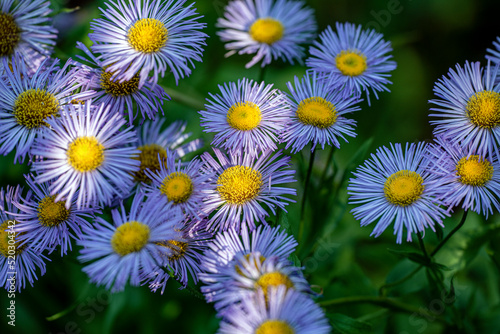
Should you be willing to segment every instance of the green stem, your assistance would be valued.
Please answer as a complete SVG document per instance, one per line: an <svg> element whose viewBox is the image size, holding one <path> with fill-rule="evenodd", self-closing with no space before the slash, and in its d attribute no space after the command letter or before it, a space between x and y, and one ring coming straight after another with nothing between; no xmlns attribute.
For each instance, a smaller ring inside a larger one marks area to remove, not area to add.
<svg viewBox="0 0 500 334"><path fill-rule="evenodd" d="M73 311L82 301L84 297L88 295L89 287L90 289L90 284L87 284L80 295L74 303L62 311L55 314L46 318L47 321L53 321L58 319Z"/></svg>
<svg viewBox="0 0 500 334"><path fill-rule="evenodd" d="M386 297L370 296L355 296L351 297L338 298L331 300L320 302L319 305L323 307L339 306L344 305L364 303L372 304L380 306L397 311L400 311L408 313L415 313L426 317L427 318L433 318L444 323L446 321L442 318L433 314L421 307L416 307L412 305L407 304L394 299Z"/></svg>
<svg viewBox="0 0 500 334"><path fill-rule="evenodd" d="M173 89L165 87L161 86L165 91L172 99L174 101L194 109L197 110L203 110L205 107L204 103L196 99L189 95L185 94Z"/></svg>
<svg viewBox="0 0 500 334"><path fill-rule="evenodd" d="M266 72L267 66L263 66L265 67L261 67L260 70L258 79L258 83L262 83L260 82L264 81L265 74Z"/></svg>
<svg viewBox="0 0 500 334"><path fill-rule="evenodd" d="M418 233L417 231L417 236L419 244L420 247L424 256L430 263L431 259L426 249L423 241L423 237L420 231Z"/></svg>
<svg viewBox="0 0 500 334"><path fill-rule="evenodd" d="M418 267L414 269L414 270L404 277L397 281L389 283L387 283L383 285L379 288L379 294L383 296L385 296L385 289L394 287L395 286L399 285L405 282L414 276L414 275L424 266L420 265Z"/></svg>
<svg viewBox="0 0 500 334"><path fill-rule="evenodd" d="M328 157L326 161L326 164L321 176L319 184L322 185L327 174L330 164L331 161L333 157L335 149L335 146L332 145L330 149L330 151Z"/></svg>
<svg viewBox="0 0 500 334"><path fill-rule="evenodd" d="M299 241L302 241L302 239L304 231L305 220L304 219L306 202L308 190L309 185L313 167L315 157L316 149L314 149L311 154L310 156L309 165L306 176L303 194L301 206L300 219L298 238Z"/></svg>
<svg viewBox="0 0 500 334"><path fill-rule="evenodd" d="M466 210L465 210L461 220L457 226L443 239L433 251L430 255L431 257L435 255L446 243L464 224L467 216L468 211Z"/></svg>

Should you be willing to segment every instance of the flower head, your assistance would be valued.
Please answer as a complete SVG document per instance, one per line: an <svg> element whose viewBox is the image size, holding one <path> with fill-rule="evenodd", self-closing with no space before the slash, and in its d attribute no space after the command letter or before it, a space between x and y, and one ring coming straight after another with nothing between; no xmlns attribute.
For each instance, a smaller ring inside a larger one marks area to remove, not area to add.
<svg viewBox="0 0 500 334"><path fill-rule="evenodd" d="M294 201L284 195L296 195L296 190L291 188L276 186L295 181L293 177L294 171L288 168L290 158L286 156L281 156L281 150L273 155L271 151L267 150L256 156L248 154L233 154L228 157L218 149L214 149L218 162L206 151L202 156L207 169L213 171L214 175L212 183L218 185L208 194L204 207L207 215L216 210L218 211L209 219L208 227L212 230L226 230L232 227L239 231L241 227L248 226L251 230L255 229L255 221L265 222L263 218L269 215L261 205L266 204L274 214L277 207L283 209L288 203Z"/></svg>
<svg viewBox="0 0 500 334"><path fill-rule="evenodd" d="M304 49L301 45L314 39L317 27L312 9L306 6L304 1L275 0L246 0L242 1L230 1L225 9L224 18L218 18L217 27L224 29L217 33L223 42L228 42L225 46L229 51L226 56L236 53L241 54L256 54L246 66L247 69L260 61L262 67L280 58L293 64L295 60L301 63L304 56Z"/></svg>
<svg viewBox="0 0 500 334"><path fill-rule="evenodd" d="M189 65L194 66L192 61L200 61L207 35L200 31L207 25L197 21L199 18L192 3L184 7L186 0L171 0L163 1L141 0L130 2L123 0L116 0L106 3L107 9L101 9L103 18L95 19L91 26L94 32L88 35L93 42L92 51L102 55L102 64L111 75L111 80L120 82L132 80L134 76L139 75L139 89L149 77L150 72L153 72L151 79L156 84L159 74L163 77L166 70L172 71L176 81L185 76L189 76L191 72Z"/></svg>
<svg viewBox="0 0 500 334"><path fill-rule="evenodd" d="M206 99L210 103L205 105L206 109L199 112L201 116L201 125L205 128L205 132L215 133L212 145L234 152L243 151L253 154L268 149L277 150L276 142L278 134L284 129L285 125L292 116L284 97L278 90L272 89L272 85L259 84L251 80L243 79L236 83L232 82L223 86L218 85L222 95L216 94L211 96L213 101Z"/></svg>
<svg viewBox="0 0 500 334"><path fill-rule="evenodd" d="M394 233L397 237L397 243L401 243L404 228L407 232L407 241L412 241L412 233L425 231L425 228L431 228L434 232L434 224L437 223L443 226L442 221L445 216L449 214L439 205L443 204L437 199L442 191L443 181L429 172L427 164L424 159L424 155L429 145L422 143L415 144L406 144L404 153L400 144L391 145L390 149L384 147L377 149L376 153L353 173L355 178L349 180L348 193L350 197L348 203L358 205L351 211L356 219L360 220L362 226L378 221L371 235L378 236L394 221Z"/></svg>
<svg viewBox="0 0 500 334"><path fill-rule="evenodd" d="M487 52L490 53L486 55L486 58L495 64L500 64L500 37L497 37L496 41L493 42L495 49L489 49L488 47Z"/></svg>
<svg viewBox="0 0 500 334"><path fill-rule="evenodd" d="M439 99L429 101L438 107L430 109L436 113L429 115L440 119L430 121L431 125L435 125L434 135L440 134L449 139L453 145L457 144L470 147L482 156L493 154L499 154L498 145L500 141L500 83L495 86L495 79L499 71L499 66L491 68L489 62L486 68L482 68L479 62L473 63L466 62L463 68L457 64L456 71L450 69L448 77L444 76L435 84L434 90L435 94Z"/></svg>
<svg viewBox="0 0 500 334"><path fill-rule="evenodd" d="M122 202L119 209L112 210L112 224L98 217L92 227L84 227L84 237L77 243L83 246L79 260L83 262L95 261L84 267L83 271L89 275L91 282L102 285L114 292L123 290L127 282L135 286L139 285L143 277L154 272L159 265L163 262L162 255L173 256L173 251L159 244L165 240L178 240L181 236L179 231L182 227L180 217L171 215L166 208L153 199L145 199L143 194L138 192L133 199L130 210L127 214Z"/></svg>
<svg viewBox="0 0 500 334"><path fill-rule="evenodd" d="M320 34L320 42L315 41L310 49L311 57L306 60L306 64L316 72L330 76L337 82L345 86L346 90L360 93L364 91L369 101L370 90L378 100L377 92L384 91L389 91L386 85L391 83L387 78L392 75L388 74L396 68L396 63L391 60L392 56L387 54L392 51L390 42L383 40L383 35L372 30L362 30L362 26L349 23L336 23L337 32L333 32L330 26Z"/></svg>
<svg viewBox="0 0 500 334"><path fill-rule="evenodd" d="M292 146L292 153L302 150L307 144L312 143L312 151L319 143L324 150L325 144L340 147L338 136L347 142L345 136L355 137L356 133L352 130L356 123L355 121L345 118L344 115L361 109L354 105L360 101L357 97L350 95L346 95L344 90L339 87L333 88L328 80L319 79L315 73L308 73L300 80L295 76L295 88L290 81L287 85L291 93L289 102L293 115L290 122L281 135L281 140L286 143L286 148Z"/></svg>
<svg viewBox="0 0 500 334"><path fill-rule="evenodd" d="M133 158L140 153L134 148L127 147L128 144L136 142L137 138L131 128L121 129L126 122L121 115L111 112L110 107L105 105L93 106L90 101L81 106L69 106L67 111L58 119L51 119L47 121L53 129L44 133L42 137L34 144L33 153L41 158L33 162L32 168L37 173L36 180L39 184L52 180L49 189L51 195L56 195L55 201L66 200L66 208L70 208L75 197L77 209L85 207L109 204L114 196L127 197L130 193L133 183L133 177L131 173L139 169L139 161Z"/></svg>

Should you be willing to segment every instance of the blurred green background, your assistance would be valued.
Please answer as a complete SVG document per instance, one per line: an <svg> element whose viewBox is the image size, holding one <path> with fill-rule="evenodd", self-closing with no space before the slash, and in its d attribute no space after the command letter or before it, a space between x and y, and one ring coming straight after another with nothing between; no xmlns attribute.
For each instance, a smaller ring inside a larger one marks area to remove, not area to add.
<svg viewBox="0 0 500 334"><path fill-rule="evenodd" d="M373 99L371 108L363 101L361 110L352 116L357 122L357 137L342 145L335 153L335 161L340 171L347 169L343 179L340 172L330 181L336 192L332 206L306 211L308 218L308 243L302 246L298 254L308 279L323 295L319 301L348 296L376 295L379 287L387 280L394 281L414 269L416 264L392 254L387 249L416 250L416 243L396 245L391 226L379 239L369 237L373 226L361 228L349 212L352 207L346 204L346 182L352 170L380 146L395 142L414 142L433 138L428 115L434 82L456 64L462 64L467 60L485 62L486 49L500 33L499 19L500 2L481 0L388 0L350 1L306 0L307 5L315 9L319 32L329 25L346 21L377 29L393 44L393 56L398 65L392 76L391 93L382 93L379 100ZM77 249L62 259L57 251L51 254L46 274L16 297L16 328L7 327L3 310L0 332L37 333L117 333L126 332L149 333L214 333L219 325L212 307L184 290L179 290L179 284L172 280L163 295L150 293L147 287L128 288L122 293L111 295L104 289L89 283L76 258ZM370 304L351 304L328 308L329 313L340 313L350 317L333 316L340 323L358 319L359 333L434 333L457 332L443 325L442 319L462 318L464 331L470 333L500 333L499 224L498 213L485 221L477 215L470 214L466 224L440 254L436 260L452 269L445 272L447 286L453 275L456 298L455 310L450 310L447 300L427 287L427 281L423 270L405 284L388 291L388 295L419 308L427 309L433 317L397 311ZM160 81L163 86L191 97L195 104L203 103L209 92L218 93L217 85L244 77L257 79L260 67L256 66L247 70L243 67L252 57L235 55L224 59L224 46L216 35L215 23L227 2L223 0L200 0L195 4L208 26L206 31L209 36L202 63L197 63L192 75L175 86L172 75ZM64 60L76 53L76 40L89 44L90 21L99 16L98 8L104 1L74 1L56 0L51 2L55 11L80 6L78 11L56 15L55 23L60 32L55 56ZM163 108L168 122L180 119L188 121L188 130L196 137L203 137L208 145L212 137L201 132L197 110L173 99ZM305 66L292 66L277 60L266 72L265 81L286 91L286 82L304 74ZM30 169L25 165L12 165L13 154L0 158L1 185L24 183L23 174ZM328 153L319 150L313 175L313 188L321 175ZM297 231L299 204L290 205L289 215L293 232ZM294 165L302 176L308 153L294 157ZM461 216L460 212L445 221L445 233L453 227ZM438 242L431 230L424 240L431 250ZM4 311L8 301L2 292L1 306ZM302 181L293 185L301 190ZM56 314L55 321L46 319Z"/></svg>

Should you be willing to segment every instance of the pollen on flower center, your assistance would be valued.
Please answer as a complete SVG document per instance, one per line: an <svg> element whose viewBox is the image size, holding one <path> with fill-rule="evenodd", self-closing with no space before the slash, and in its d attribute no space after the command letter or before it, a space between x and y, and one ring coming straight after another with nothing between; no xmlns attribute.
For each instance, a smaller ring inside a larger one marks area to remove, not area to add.
<svg viewBox="0 0 500 334"><path fill-rule="evenodd" d="M167 241L157 242L155 244L168 248L172 253L168 256L168 260L173 261L177 261L182 258L184 257L188 247L188 243L186 242L179 241L175 240L165 240Z"/></svg>
<svg viewBox="0 0 500 334"><path fill-rule="evenodd" d="M241 276L243 276L243 272L242 272L240 267L239 265L235 265L235 271ZM261 265L266 259L264 256L260 255L259 254L259 259ZM251 253L244 255L244 258L248 261L252 253ZM254 265L257 266L257 262L255 258L254 261Z"/></svg>
<svg viewBox="0 0 500 334"><path fill-rule="evenodd" d="M419 174L413 171L401 170L391 175L386 181L384 185L384 193L387 200L392 204L403 207L411 204L421 197L424 190L423 179Z"/></svg>
<svg viewBox="0 0 500 334"><path fill-rule="evenodd" d="M271 287L276 287L282 285L289 289L294 287L293 283L288 276L280 272L269 272L271 273L266 273L259 277L259 278L255 283L255 288L262 288L266 300L267 302L268 291L268 287L273 286Z"/></svg>
<svg viewBox="0 0 500 334"><path fill-rule="evenodd" d="M145 18L137 21L132 25L128 32L127 38L129 43L135 50L146 53L158 52L166 43L168 38L168 30L162 22L156 19L149 18Z"/></svg>
<svg viewBox="0 0 500 334"><path fill-rule="evenodd" d="M18 224L18 222L14 220L5 220L0 226L0 252L4 257L8 257L10 255L19 255L27 245L25 242L22 246L19 246L19 241L16 241L16 238L25 233L23 232L7 233L11 230L10 227ZM12 252L9 252L9 246L15 246L15 254L12 254ZM11 240L15 240L13 244ZM7 231L5 230L10 229Z"/></svg>
<svg viewBox="0 0 500 334"><path fill-rule="evenodd" d="M260 123L262 119L262 115L259 106L251 102L247 102L243 103L238 102L231 106L227 113L227 121L231 127L237 130L244 131L252 130L257 127Z"/></svg>
<svg viewBox="0 0 500 334"><path fill-rule="evenodd" d="M165 195L166 195L168 200L172 201L176 204L183 203L187 201L190 197L193 191L193 183L191 179L187 174L180 172L174 172L165 177L160 187L160 192Z"/></svg>
<svg viewBox="0 0 500 334"><path fill-rule="evenodd" d="M500 94L492 91L483 91L476 93L471 97L470 97L466 106L466 113L471 122L475 125L482 128L489 129L496 127L500 124Z"/></svg>
<svg viewBox="0 0 500 334"><path fill-rule="evenodd" d="M335 106L330 102L321 97L313 97L302 100L299 104L296 113L298 118L303 124L310 125L323 129L332 126L336 122L337 118L337 114Z"/></svg>
<svg viewBox="0 0 500 334"><path fill-rule="evenodd" d="M133 158L140 161L140 170L134 173L134 178L136 182L140 182L151 183L151 179L146 175L145 170L148 169L153 173L155 173L160 170L160 162L165 165L167 158L167 153L164 147L157 144L149 144L138 147L140 153L138 157Z"/></svg>
<svg viewBox="0 0 500 334"><path fill-rule="evenodd" d="M66 209L64 201L60 201L56 202L55 199L56 195L52 196L46 196L38 203L37 214L40 224L47 227L53 227L57 226L67 220L70 214L70 210Z"/></svg>
<svg viewBox="0 0 500 334"><path fill-rule="evenodd" d="M260 192L263 182L261 173L255 170L250 167L237 165L227 168L218 178L217 183L218 185L217 190L223 200L230 204L234 204L241 205L255 198Z"/></svg>
<svg viewBox="0 0 500 334"><path fill-rule="evenodd" d="M112 72L108 72L103 69L101 76L101 82L100 84L107 94L110 94L115 97L131 95L137 91L139 87L139 73L136 74L129 80L121 82L116 81L112 81L111 78L114 74Z"/></svg>
<svg viewBox="0 0 500 334"><path fill-rule="evenodd" d="M282 39L284 32L284 28L283 24L279 21L269 17L267 18L261 18L256 20L251 26L249 30L249 33L253 40L270 45Z"/></svg>
<svg viewBox="0 0 500 334"><path fill-rule="evenodd" d="M19 94L14 103L13 114L17 123L29 129L37 128L43 126L48 126L48 124L44 121L51 116L58 116L59 104L54 95L41 89L29 89Z"/></svg>
<svg viewBox="0 0 500 334"><path fill-rule="evenodd" d="M149 227L145 224L135 221L130 221L118 226L111 239L111 245L114 251L119 255L124 256L130 253L139 251L148 243L150 236L150 231Z"/></svg>
<svg viewBox="0 0 500 334"><path fill-rule="evenodd" d="M284 321L280 320L266 320L255 330L255 334L293 334L296 332L295 331L289 324Z"/></svg>
<svg viewBox="0 0 500 334"><path fill-rule="evenodd" d="M80 172L87 172L92 171L96 169L101 166L104 160L104 146L94 137L79 137L70 143L67 152L68 160L70 165L75 169Z"/></svg>
<svg viewBox="0 0 500 334"><path fill-rule="evenodd" d="M0 12L0 57L12 55L21 38L20 34L21 30L16 23L12 15L6 13Z"/></svg>
<svg viewBox="0 0 500 334"><path fill-rule="evenodd" d="M337 55L335 59L337 69L344 75L353 77L354 76L358 76L365 72L366 68L367 70L366 56L360 52L356 50L344 50Z"/></svg>
<svg viewBox="0 0 500 334"><path fill-rule="evenodd" d="M461 158L457 164L456 169L456 175L459 176L459 181L464 184L474 186L484 186L487 182L491 180L493 176L494 169L491 163L487 160L482 158L478 155L473 155L468 158L466 157Z"/></svg>

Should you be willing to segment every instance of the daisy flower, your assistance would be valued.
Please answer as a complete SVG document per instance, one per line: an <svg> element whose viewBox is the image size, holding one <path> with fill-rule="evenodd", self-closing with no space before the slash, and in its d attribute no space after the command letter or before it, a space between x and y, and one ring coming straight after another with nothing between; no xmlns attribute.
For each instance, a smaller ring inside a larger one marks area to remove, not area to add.
<svg viewBox="0 0 500 334"><path fill-rule="evenodd" d="M159 244L165 240L179 240L181 233L177 231L182 227L180 217L171 215L167 208L161 205L153 199L145 199L143 194L138 192L133 199L130 210L127 214L122 202L119 209L111 210L113 224L99 217L98 217L92 227L84 227L84 238L77 243L83 247L78 258L82 262L95 261L84 267L83 271L90 277L90 281L99 285L105 285L106 289L116 292L123 290L128 280L132 286L138 286L143 275L154 272L161 262L161 255L173 256L173 251Z"/></svg>
<svg viewBox="0 0 500 334"><path fill-rule="evenodd" d="M67 62L61 70L56 67L58 60L50 64L47 68L41 65L32 76L27 75L27 69L20 57L17 53L12 59L12 71L4 71L4 77L0 79L0 154L5 155L16 149L15 161L23 162L26 155L29 151L34 142L36 137L45 132L48 128L47 120L51 117L60 117L61 106L68 103L74 98L85 95L85 93L70 95L83 84L75 82L75 68L68 69L71 61ZM2 59L4 66L9 66L7 59Z"/></svg>
<svg viewBox="0 0 500 334"><path fill-rule="evenodd" d="M66 208L70 208L75 197L77 209L90 206L101 206L110 203L114 196L127 197L130 193L133 183L133 178L131 173L139 169L139 161L132 158L140 153L133 147L127 147L128 144L136 142L135 132L131 128L121 129L126 122L121 115L111 112L110 107L105 105L93 106L90 101L83 106L76 106L70 105L67 112L58 119L53 118L47 121L53 130L45 132L41 138L34 143L33 154L42 157L33 162L32 169L37 173L36 182L42 183L52 180L49 189L51 195L56 195L55 201L66 200Z"/></svg>
<svg viewBox="0 0 500 334"><path fill-rule="evenodd" d="M189 216L201 219L202 202L212 187L209 181L211 174L202 171L202 162L196 157L188 163L183 165L180 160L176 160L176 153L167 150L167 159L165 165L160 161L160 169L154 173L146 170L146 173L152 181L151 185L145 184L144 189L148 196L154 196L158 197L158 201L164 204L177 214L185 214Z"/></svg>
<svg viewBox="0 0 500 334"><path fill-rule="evenodd" d="M208 248L208 239L212 238L212 234L206 231L206 222L202 221L197 223L187 222L181 230L181 235L175 239L167 240L157 243L170 251L164 255L165 261L164 265L169 269L163 269L159 268L147 277L150 282L149 288L154 292L161 288L161 293L163 294L167 281L171 277L168 270L172 270L172 274L176 276L177 279L185 288L188 283L188 272L196 285L198 282L198 277L203 259L201 253Z"/></svg>
<svg viewBox="0 0 500 334"><path fill-rule="evenodd" d="M199 274L200 280L206 285L203 289L208 302L215 301L217 295L223 292L227 283L233 279L227 267L234 267L237 263L237 257L242 256L248 258L252 254L260 254L260 259L265 259L273 256L285 261L293 252L298 244L294 238L281 231L279 226L273 228L260 225L255 230L250 232L247 227L243 227L240 234L233 228L216 235L214 240L208 244L207 250L203 253L202 266L203 272Z"/></svg>
<svg viewBox="0 0 500 334"><path fill-rule="evenodd" d="M306 64L316 72L330 76L337 82L343 84L346 90L360 93L364 90L369 103L370 99L370 90L378 100L378 92L390 90L385 86L392 83L386 78L392 76L388 73L396 69L396 63L391 60L392 55L388 55L392 50L391 43L382 39L383 35L373 30L362 30L362 26L349 23L336 23L336 34L329 25L320 35L320 42L315 41L310 50L311 57L306 60Z"/></svg>
<svg viewBox="0 0 500 334"><path fill-rule="evenodd" d="M192 133L185 133L186 126L186 122L180 121L175 121L163 130L161 130L165 122L165 118L160 118L155 121L145 121L138 129L139 136L138 149L140 152L138 159L140 162L140 170L134 173L134 181L138 183L142 182L147 184L151 184L151 180L145 171L148 170L153 174L160 170L160 163L166 164L167 156L167 149L173 151L177 157L182 158L187 154L200 149L203 145L202 139L196 139L189 142L185 143L186 139L190 137Z"/></svg>
<svg viewBox="0 0 500 334"><path fill-rule="evenodd" d="M491 69L489 61L486 68L482 68L479 62L472 63L466 62L463 68L457 64L456 71L450 69L448 77L444 76L435 84L434 93L439 99L429 101L438 107L430 109L435 112L429 116L440 118L429 122L435 126L434 135L441 134L450 140L453 145L458 144L465 146L469 146L481 156L486 156L494 153L498 154L498 144L500 140L500 83L495 86L495 79L498 73L499 65Z"/></svg>
<svg viewBox="0 0 500 334"><path fill-rule="evenodd" d="M255 54L251 61L245 65L247 69L260 61L262 67L279 58L292 64L297 60L300 64L304 55L304 48L299 44L305 44L314 39L317 28L313 10L305 5L305 1L273 0L237 0L230 1L225 9L224 18L219 18L216 26L223 29L217 33L223 42L228 42L225 47L229 52L225 55L227 57L236 53L241 54Z"/></svg>
<svg viewBox="0 0 500 334"><path fill-rule="evenodd" d="M266 333L289 333L312 334L326 334L331 332L330 326L322 309L308 297L291 289L287 289L283 286L270 288L266 299L262 290L258 290L249 298L242 300L241 304L232 306L225 318L221 321L218 333L223 334L243 334Z"/></svg>
<svg viewBox="0 0 500 334"><path fill-rule="evenodd" d="M201 116L201 125L205 128L204 132L215 133L212 145L225 149L232 152L243 150L248 153L253 154L268 149L277 150L276 142L278 133L282 131L285 125L292 116L284 97L277 89L272 89L272 85L267 85L263 82L259 84L247 79L241 79L237 83L231 82L219 87L222 95L216 94L209 94L213 100L206 99L210 103L205 105L206 109L199 112Z"/></svg>
<svg viewBox="0 0 500 334"><path fill-rule="evenodd" d="M300 81L296 76L294 81L295 87L290 82L286 83L291 93L289 100L290 107L293 113L290 121L281 135L281 141L286 143L286 148L292 147L291 153L295 153L303 149L307 144L312 143L311 151L313 151L318 143L324 149L325 144L340 147L338 136L347 142L346 136L356 137L353 127L357 123L343 116L349 113L360 110L359 106L354 106L354 104L359 103L359 99L351 94L346 96L345 91L338 87L332 90L331 80L326 81L318 78L315 72L311 73L307 73Z"/></svg>
<svg viewBox="0 0 500 334"><path fill-rule="evenodd" d="M52 11L49 7L51 1L37 0L24 0L20 1L12 0L2 0L0 3L0 73L9 67L2 60L9 62L15 53L19 53L21 56L20 60L28 67L27 73L31 74L35 72L39 66L52 52L52 47L55 43L57 36L57 30L53 28L51 24L52 19L48 16Z"/></svg>
<svg viewBox="0 0 500 334"><path fill-rule="evenodd" d="M69 208L65 208L65 201L55 201L55 195L50 195L49 189L50 182L37 185L29 175L26 179L27 183L31 189L24 199L21 197L12 202L20 212L11 214L20 222L15 229L22 234L19 240L24 242L28 242L35 251L42 251L47 249L51 253L57 246L61 246L61 255L66 254L68 249L71 250L71 238L76 240L81 239L82 234L81 227L90 225L86 219L94 217L94 210L77 208L74 200Z"/></svg>
<svg viewBox="0 0 500 334"><path fill-rule="evenodd" d="M217 162L207 151L202 156L207 169L214 172L213 183L217 185L208 194L204 207L207 215L216 210L218 211L209 219L208 228L212 230L226 230L233 226L237 231L246 226L252 230L255 229L255 221L259 221L266 225L264 218L269 215L261 205L266 204L274 214L277 207L284 210L285 205L294 201L284 195L296 195L296 189L278 186L287 183L295 182L293 176L295 171L289 168L290 157L281 155L281 150L273 155L271 150L267 150L258 155L242 154L233 154L229 157L214 147L214 152L218 160Z"/></svg>
<svg viewBox="0 0 500 334"><path fill-rule="evenodd" d="M361 221L361 226L365 226L377 220L376 225L371 235L377 237L394 221L394 233L397 237L397 243L401 243L404 228L407 232L407 241L412 241L412 233L425 232L425 228L430 228L434 231L434 223L443 226L442 220L449 215L441 206L441 202L437 199L443 188L443 181L437 176L429 172L427 164L423 158L429 145L422 142L416 144L406 144L404 153L401 144L392 144L390 149L384 147L377 149L376 153L352 174L356 177L350 179L348 188L349 204L358 205L351 211L355 218Z"/></svg>
<svg viewBox="0 0 500 334"><path fill-rule="evenodd" d="M139 87L143 86L152 70L151 82L156 83L159 75L163 77L166 70L170 69L176 81L191 74L190 64L194 68L193 61L200 61L207 35L200 31L207 25L196 21L202 17L197 15L192 3L184 7L186 0L170 0L164 1L140 0L133 1L115 0L106 3L107 9L100 9L104 18L95 19L91 26L94 32L89 34L89 38L93 41L92 51L102 55L102 64L111 75L111 80L120 82L132 80L139 72Z"/></svg>
<svg viewBox="0 0 500 334"><path fill-rule="evenodd" d="M500 165L496 156L481 156L476 149L453 144L448 140L439 135L435 140L435 144L431 145L428 155L431 171L443 179L446 184L446 191L442 191L443 195L441 197L444 203L449 206L450 211L453 207L460 206L465 210L471 210L488 217L488 213L493 213L493 207L500 212L500 204L498 200L498 195L500 192Z"/></svg>
<svg viewBox="0 0 500 334"><path fill-rule="evenodd" d="M486 58L495 64L500 64L500 37L497 37L496 41L493 42L495 49L492 49L488 48L487 51L489 54L486 55Z"/></svg>
<svg viewBox="0 0 500 334"><path fill-rule="evenodd" d="M280 259L274 256L265 259L258 251L245 256L239 255L233 265L223 267L221 270L224 275L231 277L231 280L220 282L224 287L213 292L210 286L204 286L200 289L206 296L207 301L214 302L214 306L220 316L226 317L228 306L236 304L248 298L251 294L257 290L262 289L264 295L267 299L270 287L276 287L282 285L288 289L292 289L304 293L312 293L309 285L303 276L300 268L291 265L289 261Z"/></svg>
<svg viewBox="0 0 500 334"><path fill-rule="evenodd" d="M22 232L17 232L18 221L12 216L20 211L13 205L13 201L19 201L23 189L18 186L14 188L8 186L5 191L1 187L0 192L0 230L0 281L3 287L11 293L17 290L19 292L25 288L27 281L32 287L34 282L38 279L36 271L40 270L40 276L44 275L46 270L44 261L48 259L39 252L34 250L28 243L21 243L18 237L22 236Z"/></svg>
<svg viewBox="0 0 500 334"><path fill-rule="evenodd" d="M95 103L100 102L110 106L110 108L116 112L127 114L130 125L137 116L139 112L143 120L147 119L155 119L155 115L160 109L163 114L162 105L165 100L170 100L170 98L160 86L151 82L146 80L143 86L139 88L139 76L137 73L132 79L121 82L111 80L112 73L106 71L101 59L103 57L96 57L89 51L83 43L78 42L77 47L87 55L88 59L80 57L92 65L90 67L82 64L75 63L80 69L77 74L79 78L85 82L84 89L90 91L85 99L92 99ZM134 110L138 112L134 116ZM134 101L136 106L134 108Z"/></svg>

